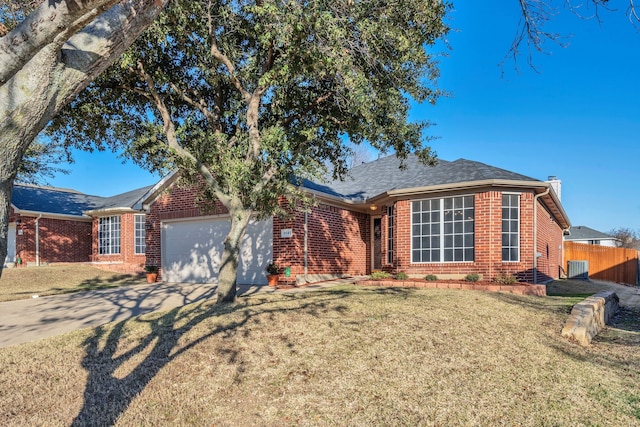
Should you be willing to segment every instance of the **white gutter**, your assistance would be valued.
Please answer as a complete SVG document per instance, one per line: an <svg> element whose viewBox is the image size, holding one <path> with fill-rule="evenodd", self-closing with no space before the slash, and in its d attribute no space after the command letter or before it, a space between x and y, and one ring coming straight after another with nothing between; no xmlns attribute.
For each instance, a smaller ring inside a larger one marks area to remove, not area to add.
<svg viewBox="0 0 640 427"><path fill-rule="evenodd" d="M534 284L537 284L537 261L538 257L537 246L537 203L538 199L549 194L551 187L549 186L545 192L538 194L534 196L533 217L533 240L534 244L533 265L533 270Z"/></svg>
<svg viewBox="0 0 640 427"><path fill-rule="evenodd" d="M36 211L21 210L14 207L14 213L21 216L32 217L40 217L44 218L65 220L82 221L91 222L92 218L85 216L65 214L59 214Z"/></svg>
<svg viewBox="0 0 640 427"><path fill-rule="evenodd" d="M100 216L103 214L110 215L108 214L130 213L134 213L141 212L127 207L116 207L114 208L109 208L83 211L83 214L91 216Z"/></svg>
<svg viewBox="0 0 640 427"><path fill-rule="evenodd" d="M537 188L541 187L545 188L548 184L544 182L536 181L526 181L497 179L488 179L484 180L472 181L435 185L427 186L392 190L371 198L366 201L373 202L380 197L389 196L393 197L419 195L431 192L438 192L454 190L465 190L486 187L503 187L526 188Z"/></svg>

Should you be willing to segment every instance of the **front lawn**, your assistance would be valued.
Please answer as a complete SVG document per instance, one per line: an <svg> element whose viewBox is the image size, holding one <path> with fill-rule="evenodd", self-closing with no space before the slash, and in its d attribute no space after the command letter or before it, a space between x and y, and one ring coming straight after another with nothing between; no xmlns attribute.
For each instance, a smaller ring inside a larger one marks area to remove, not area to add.
<svg viewBox="0 0 640 427"><path fill-rule="evenodd" d="M307 293L255 295L241 298L237 305L220 307L207 302L0 350L0 421L7 426L42 425L199 425L203 426L290 425L508 425L529 426L552 425L640 425L640 364L637 328L621 341L610 333L616 328L607 328L589 348L582 348L560 337L560 330L576 298L519 296L510 294L438 289L342 287Z"/></svg>
<svg viewBox="0 0 640 427"><path fill-rule="evenodd" d="M116 287L120 286L145 283L145 279L141 276L110 272L87 265L79 264L67 264L51 266L12 268L2 270L0 281L0 302L29 298L35 295L42 296Z"/></svg>

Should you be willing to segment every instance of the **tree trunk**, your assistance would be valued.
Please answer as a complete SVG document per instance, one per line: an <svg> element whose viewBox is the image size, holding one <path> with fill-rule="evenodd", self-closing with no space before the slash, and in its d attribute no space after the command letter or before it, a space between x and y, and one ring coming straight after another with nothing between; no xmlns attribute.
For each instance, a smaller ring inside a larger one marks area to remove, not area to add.
<svg viewBox="0 0 640 427"><path fill-rule="evenodd" d="M18 72L14 73L9 69L11 64L0 64L0 70L6 68L10 77L0 88L0 256L3 263L7 252L7 233L13 183L22 157L29 145L50 120L83 89L121 55L124 51L153 21L169 0L134 0L115 5L76 34L72 36L60 50L59 43L52 43L44 46L26 62ZM55 24L46 20L41 23L38 31L60 32Z"/></svg>
<svg viewBox="0 0 640 427"><path fill-rule="evenodd" d="M218 279L217 303L231 303L235 302L237 294L236 290L238 269L241 244L251 217L252 211L241 207L230 210L231 218L231 228L229 233L224 242L224 251L221 258L221 264Z"/></svg>
<svg viewBox="0 0 640 427"><path fill-rule="evenodd" d="M0 275L7 255L8 237L8 226L12 193L13 185L13 180L6 181L0 181L0 219L6 226L0 228Z"/></svg>

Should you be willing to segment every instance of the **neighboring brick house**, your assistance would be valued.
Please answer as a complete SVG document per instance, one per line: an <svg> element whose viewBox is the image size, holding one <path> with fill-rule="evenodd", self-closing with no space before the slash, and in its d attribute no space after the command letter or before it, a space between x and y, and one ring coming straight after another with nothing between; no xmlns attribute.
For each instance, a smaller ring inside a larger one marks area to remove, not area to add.
<svg viewBox="0 0 640 427"><path fill-rule="evenodd" d="M84 214L92 217L92 237L90 259L96 265L115 271L126 273L137 273L143 271L146 261L146 232L150 225L146 219L146 214L142 206L142 201L148 197L148 192L154 186L149 186L111 197L103 199L101 204L92 210L84 210Z"/></svg>
<svg viewBox="0 0 640 427"><path fill-rule="evenodd" d="M538 282L558 277L562 256L562 237L570 222L551 184L481 163L462 159L451 162L440 160L436 167L423 166L415 156L409 156L403 170L394 155L354 167L346 180L304 184L305 189L316 196L318 204L306 210L296 210L292 218L284 219L276 217L252 223L242 248L238 283L265 283L264 268L272 260L281 267L290 267L291 279L299 282L319 280L336 276L368 274L375 269L401 271L416 277L433 274L443 277L460 277L470 273L478 273L490 280L500 273L516 274L523 281ZM144 202L151 228L147 236L147 263L160 266L165 281L213 282L217 274L223 241L229 228L228 216L222 205L198 208L197 195L191 188L175 184L179 174L174 174L157 184Z"/></svg>
<svg viewBox="0 0 640 427"><path fill-rule="evenodd" d="M22 184L14 184L8 231L8 253L4 265L11 264L19 257L23 265L37 265L66 262L92 262L110 267L115 270L132 272L141 270L145 263L144 249L145 241L145 222L140 201L150 188L148 187L112 197L104 197L88 195L73 190Z"/></svg>

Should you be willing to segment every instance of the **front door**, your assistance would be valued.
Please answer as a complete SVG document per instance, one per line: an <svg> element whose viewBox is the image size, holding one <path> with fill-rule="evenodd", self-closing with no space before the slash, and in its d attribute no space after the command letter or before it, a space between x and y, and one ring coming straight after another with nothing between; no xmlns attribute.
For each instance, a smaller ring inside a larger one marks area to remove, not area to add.
<svg viewBox="0 0 640 427"><path fill-rule="evenodd" d="M382 247L381 243L382 239L381 227L382 225L381 218L374 218L373 221L373 270L380 270L382 267Z"/></svg>

